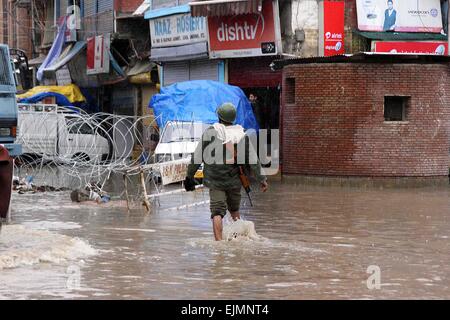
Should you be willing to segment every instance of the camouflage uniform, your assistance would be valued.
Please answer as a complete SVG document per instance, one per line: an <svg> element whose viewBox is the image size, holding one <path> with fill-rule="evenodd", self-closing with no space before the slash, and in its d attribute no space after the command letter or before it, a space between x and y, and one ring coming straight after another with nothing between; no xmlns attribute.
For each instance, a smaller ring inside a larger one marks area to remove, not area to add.
<svg viewBox="0 0 450 320"><path fill-rule="evenodd" d="M224 216L227 209L232 212L239 211L241 198L241 190L242 186L239 176L239 168L236 162L236 158L235 154L237 149L238 159L240 159L239 153L245 146L245 167L247 172L251 172L259 183L267 180L261 173L261 166L255 151L251 145L249 137L245 135L237 144L231 145L235 148L230 151L229 144L224 144L224 141L218 137L218 133L212 125L204 133L201 140L192 156L192 162L188 168L187 177L193 178L202 162L204 163L203 172L204 175L203 184L210 189L210 200L211 218L217 215ZM216 160L216 151L223 151L223 156L219 155Z"/></svg>

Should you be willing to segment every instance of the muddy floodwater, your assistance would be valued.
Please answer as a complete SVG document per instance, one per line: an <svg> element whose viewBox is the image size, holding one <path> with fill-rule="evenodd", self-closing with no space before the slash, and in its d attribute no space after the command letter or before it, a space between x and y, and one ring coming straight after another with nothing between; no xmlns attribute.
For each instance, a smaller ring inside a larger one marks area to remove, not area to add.
<svg viewBox="0 0 450 320"><path fill-rule="evenodd" d="M450 188L428 189L366 189L304 186L292 184L272 183L270 192L266 196L255 192L253 209L244 202L243 218L254 223L259 239L213 242L208 204L174 211L174 207L209 200L205 191L162 197L150 215L141 210L127 211L123 201L102 206L90 204L72 204L68 192L56 193L14 195L13 224L3 227L0 237L0 298L137 299L351 299L450 298Z"/></svg>

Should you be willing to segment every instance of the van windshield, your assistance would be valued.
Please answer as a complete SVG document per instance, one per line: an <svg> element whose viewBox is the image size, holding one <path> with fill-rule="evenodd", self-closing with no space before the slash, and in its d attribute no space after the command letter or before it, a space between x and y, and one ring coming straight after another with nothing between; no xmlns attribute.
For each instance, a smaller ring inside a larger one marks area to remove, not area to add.
<svg viewBox="0 0 450 320"><path fill-rule="evenodd" d="M65 118L69 133L72 134L80 134L93 135L94 131L92 127L81 118L73 117L67 117Z"/></svg>
<svg viewBox="0 0 450 320"><path fill-rule="evenodd" d="M170 122L166 125L161 141L161 143L181 142L186 141L197 141L201 140L202 133L211 125L197 122Z"/></svg>

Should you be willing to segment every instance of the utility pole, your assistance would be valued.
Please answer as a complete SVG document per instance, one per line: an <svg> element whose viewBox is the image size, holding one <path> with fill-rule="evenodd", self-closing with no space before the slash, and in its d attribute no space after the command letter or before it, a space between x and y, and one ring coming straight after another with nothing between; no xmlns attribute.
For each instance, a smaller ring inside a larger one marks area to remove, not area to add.
<svg viewBox="0 0 450 320"><path fill-rule="evenodd" d="M31 34L32 48L32 57L30 58L34 58L36 55L36 41L35 22L35 0L31 0L31 30L32 36Z"/></svg>

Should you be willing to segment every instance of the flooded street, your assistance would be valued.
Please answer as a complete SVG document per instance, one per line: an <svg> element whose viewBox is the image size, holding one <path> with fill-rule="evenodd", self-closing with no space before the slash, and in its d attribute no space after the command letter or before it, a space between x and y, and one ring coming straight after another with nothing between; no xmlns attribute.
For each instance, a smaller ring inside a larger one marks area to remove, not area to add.
<svg viewBox="0 0 450 320"><path fill-rule="evenodd" d="M100 205L71 203L68 192L14 195L13 224L3 227L0 237L0 298L137 299L373 299L450 298L450 189L365 189L305 186L273 182L268 195L254 193L254 207L250 209L244 199L243 218L254 223L259 238L255 240L238 240L214 242L208 204L180 210L170 210L177 206L208 200L206 191L162 197L159 205L155 203L154 212L148 215L139 209L128 212L123 202ZM367 283L369 276L368 269L380 268L381 288L369 290Z"/></svg>

